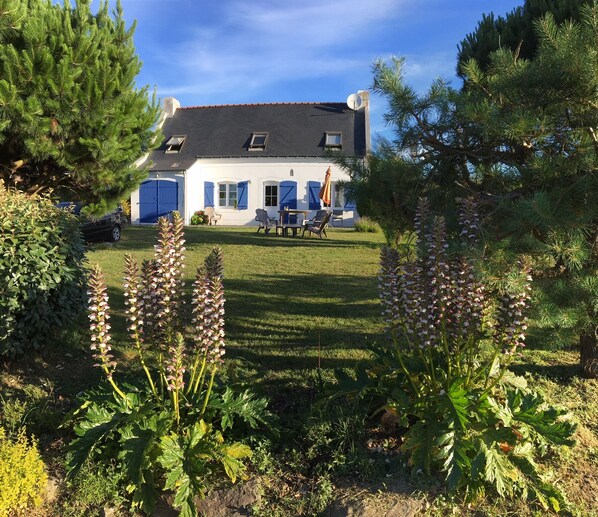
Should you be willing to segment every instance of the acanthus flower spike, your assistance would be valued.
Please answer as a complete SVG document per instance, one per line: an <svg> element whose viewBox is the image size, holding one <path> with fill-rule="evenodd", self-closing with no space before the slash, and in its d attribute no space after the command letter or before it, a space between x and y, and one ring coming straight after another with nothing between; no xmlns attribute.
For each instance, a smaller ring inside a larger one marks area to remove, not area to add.
<svg viewBox="0 0 598 517"><path fill-rule="evenodd" d="M108 379L112 379L113 372L116 367L116 362L111 352L110 335L108 295L105 280L101 269L97 265L92 268L89 278L88 285L89 303L88 307L90 324L91 339L92 343L90 349L95 352L93 356L96 361L96 366L101 367L104 371Z"/></svg>
<svg viewBox="0 0 598 517"><path fill-rule="evenodd" d="M113 378L113 374L116 368L117 364L111 352L110 339L111 341L109 318L110 320L107 289L103 273L97 264L91 270L88 282L88 293L89 297L88 308L90 324L91 340L90 348L94 352L93 356L96 362L96 366L100 367L104 372L109 382L112 386L114 390L125 402L128 406L128 400L126 396L120 389L115 382Z"/></svg>

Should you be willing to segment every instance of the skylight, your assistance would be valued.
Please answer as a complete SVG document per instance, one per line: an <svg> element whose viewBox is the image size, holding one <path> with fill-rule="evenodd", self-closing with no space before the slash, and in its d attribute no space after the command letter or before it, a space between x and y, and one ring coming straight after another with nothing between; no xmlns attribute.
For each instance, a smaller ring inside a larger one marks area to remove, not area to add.
<svg viewBox="0 0 598 517"><path fill-rule="evenodd" d="M325 145L326 148L341 149L342 147L342 132L326 132Z"/></svg>
<svg viewBox="0 0 598 517"><path fill-rule="evenodd" d="M251 140L249 146L249 150L265 150L266 145L268 137L268 132L253 132Z"/></svg>
<svg viewBox="0 0 598 517"><path fill-rule="evenodd" d="M165 153L179 153L186 139L186 135L175 135L170 138L166 143L166 148Z"/></svg>

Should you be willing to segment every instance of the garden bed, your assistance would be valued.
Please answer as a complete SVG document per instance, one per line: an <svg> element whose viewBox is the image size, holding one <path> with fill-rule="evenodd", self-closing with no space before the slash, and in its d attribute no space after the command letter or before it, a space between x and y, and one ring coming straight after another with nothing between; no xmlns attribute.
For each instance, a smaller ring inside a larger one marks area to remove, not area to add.
<svg viewBox="0 0 598 517"><path fill-rule="evenodd" d="M389 511L402 500L412 509L429 515L449 513L455 507L463 515L531 514L525 503L509 503L489 497L474 507L445 500L439 485L408 476L401 455L369 450L373 439L385 445L379 431L380 422L359 414L337 413L331 419L321 418L326 411L314 406L335 368L352 368L356 362L369 356L368 345L380 340L382 329L376 280L382 235L331 229L327 240L270 239L250 229L200 227L187 230L187 278L190 282L196 268L213 246L221 246L224 252L228 381L244 383L270 398L282 439L272 434L253 444L254 456L251 473L260 477L261 497L252 510L255 515L348 515L365 506ZM64 482L66 445L72 437L70 430L59 426L67 412L75 407L79 393L102 382L99 370L92 367L83 316L75 329L65 334L62 341L29 358L3 363L0 389L4 402L3 424L17 425L21 421L39 438L41 451L55 486L55 499L40 510L37 515L97 515L105 505L126 516L128 508L110 481L111 472L89 470L74 485ZM577 445L549 458L554 481L585 516L596 512L598 487L598 381L580 378L577 350L545 351L527 350L513 368L526 377L554 403L567 407L580 424L576 432ZM89 263L99 263L104 269L115 315L113 319L114 342L118 361L126 365L133 356L126 343L122 284L123 254L128 251L140 259L152 257L155 229L132 227L115 246L94 245L88 252Z"/></svg>

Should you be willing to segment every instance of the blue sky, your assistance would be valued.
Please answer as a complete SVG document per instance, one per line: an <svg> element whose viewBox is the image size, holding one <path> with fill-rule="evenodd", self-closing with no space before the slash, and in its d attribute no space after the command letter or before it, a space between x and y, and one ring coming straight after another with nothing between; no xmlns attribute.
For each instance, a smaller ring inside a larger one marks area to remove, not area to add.
<svg viewBox="0 0 598 517"><path fill-rule="evenodd" d="M406 79L415 89L424 90L436 76L454 81L457 45L466 34L474 30L483 13L503 14L522 4L523 0L265 0L258 2L243 0L199 1L195 0L122 0L125 16L128 21L138 20L134 43L144 65L137 84L156 87L159 97L175 96L184 106L272 102L290 102L343 101L354 91L370 88L372 80L371 65L377 59L397 55L407 58ZM382 117L386 107L384 99L373 96L371 106L372 134L386 132Z"/></svg>

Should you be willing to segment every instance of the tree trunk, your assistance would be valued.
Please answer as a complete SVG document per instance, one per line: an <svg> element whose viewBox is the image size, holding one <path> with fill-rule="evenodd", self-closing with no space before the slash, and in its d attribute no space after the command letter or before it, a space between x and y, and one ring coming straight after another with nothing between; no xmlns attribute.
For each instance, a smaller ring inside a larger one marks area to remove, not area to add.
<svg viewBox="0 0 598 517"><path fill-rule="evenodd" d="M584 375L590 378L598 378L598 341L596 332L589 332L580 334L580 364L584 373Z"/></svg>

